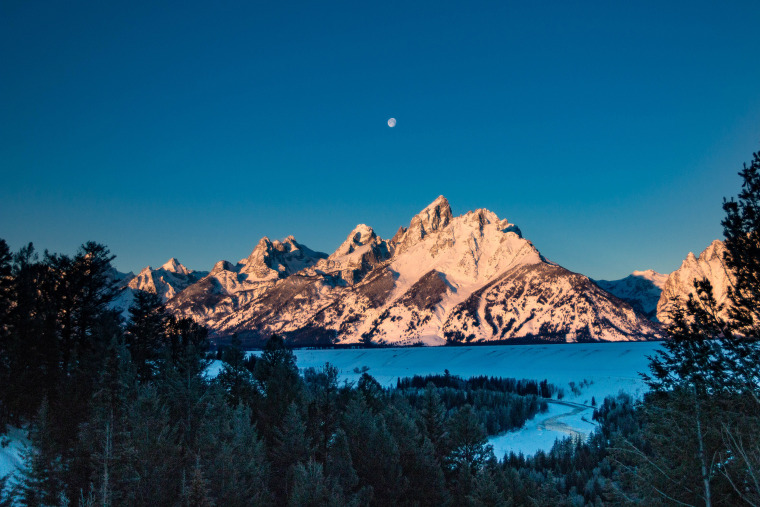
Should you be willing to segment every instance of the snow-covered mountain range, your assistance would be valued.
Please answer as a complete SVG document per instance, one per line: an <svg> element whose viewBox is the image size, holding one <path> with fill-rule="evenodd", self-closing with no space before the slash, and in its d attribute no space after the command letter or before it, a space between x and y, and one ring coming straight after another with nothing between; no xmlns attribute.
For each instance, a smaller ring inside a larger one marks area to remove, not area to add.
<svg viewBox="0 0 760 507"><path fill-rule="evenodd" d="M147 290L160 294L174 314L190 317L210 328L216 337L237 335L249 344L261 342L274 332L284 334L292 343L377 343L402 345L513 341L615 341L660 338L662 329L644 315L652 312L654 292L647 283L657 287L665 276L652 272L636 272L622 282L595 282L580 274L574 273L544 258L516 225L483 208L455 217L447 200L442 195L416 215L390 239L380 238L369 225L359 224L332 255L315 252L289 237L280 242L262 238L249 256L235 264L220 260L209 273L190 271L173 259L157 270L147 268L125 284L125 290Z"/></svg>

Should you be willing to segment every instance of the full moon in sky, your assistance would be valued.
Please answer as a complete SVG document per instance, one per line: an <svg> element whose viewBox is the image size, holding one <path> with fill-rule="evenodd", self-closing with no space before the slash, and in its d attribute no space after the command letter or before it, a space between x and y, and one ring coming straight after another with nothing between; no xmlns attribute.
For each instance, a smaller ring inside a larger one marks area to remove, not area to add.
<svg viewBox="0 0 760 507"><path fill-rule="evenodd" d="M394 118L390 118L387 123L389 127L393 128L394 127L396 126L396 119Z"/></svg>

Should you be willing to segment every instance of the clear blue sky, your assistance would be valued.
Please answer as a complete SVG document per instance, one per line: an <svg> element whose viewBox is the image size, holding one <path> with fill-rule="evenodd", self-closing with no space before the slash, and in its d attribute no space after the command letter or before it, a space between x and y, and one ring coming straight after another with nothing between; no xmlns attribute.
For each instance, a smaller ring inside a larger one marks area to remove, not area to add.
<svg viewBox="0 0 760 507"><path fill-rule="evenodd" d="M207 270L219 259L237 260L247 255L262 235L280 239L290 234L313 249L332 252L357 223L367 223L385 238L441 193L447 196L456 215L483 206L519 225L544 255L570 269L597 278L621 278L634 269L674 270L689 251L700 251L721 234L722 198L738 193L740 166L760 149L760 1L621 2L515 1L477 2L221 2L104 2L3 0L0 4L0 232L14 250L27 242L67 254L91 238L110 247L122 272L161 264L174 255L190 268ZM386 125L389 117L399 120L395 129Z"/></svg>

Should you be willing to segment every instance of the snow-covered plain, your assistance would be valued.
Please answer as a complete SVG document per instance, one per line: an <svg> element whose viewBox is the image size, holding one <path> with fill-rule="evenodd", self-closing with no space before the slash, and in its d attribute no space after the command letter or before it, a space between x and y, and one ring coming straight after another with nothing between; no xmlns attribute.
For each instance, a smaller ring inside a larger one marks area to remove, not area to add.
<svg viewBox="0 0 760 507"><path fill-rule="evenodd" d="M544 380L564 388L566 401L590 404L593 396L600 402L605 396L624 391L638 397L646 390L638 372L648 372L648 358L660 346L659 342L616 342L612 343L493 346L384 348L374 349L333 349L321 350L303 349L295 351L299 368L320 367L329 362L340 370L342 380L357 381L362 374L353 370L368 367L368 372L383 385L394 386L397 379L414 375L442 374L446 369L453 375L464 377L483 375ZM582 389L579 395L572 394L569 382L581 383L584 379L592 383Z"/></svg>
<svg viewBox="0 0 760 507"><path fill-rule="evenodd" d="M295 351L299 368L322 367L328 362L339 368L341 381L356 382L364 368L383 385L393 386L398 378L416 375L449 373L463 377L482 375L541 380L545 379L564 390L563 404L551 403L548 413L540 414L519 431L491 438L496 456L500 457L510 451L532 454L540 449L549 450L556 439L570 435L585 437L595 428L592 422L592 398L599 404L606 397L623 391L638 398L647 390L639 374L648 371L648 357L661 347L659 342L615 342L613 343L453 347L428 347L361 349L301 349ZM209 374L214 376L222 365L218 361L211 365ZM575 384L577 391L573 392L570 382Z"/></svg>

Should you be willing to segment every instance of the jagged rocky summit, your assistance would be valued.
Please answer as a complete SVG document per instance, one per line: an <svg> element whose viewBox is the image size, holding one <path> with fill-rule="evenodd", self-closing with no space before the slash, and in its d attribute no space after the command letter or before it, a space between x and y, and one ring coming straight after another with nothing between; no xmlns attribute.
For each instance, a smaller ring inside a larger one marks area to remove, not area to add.
<svg viewBox="0 0 760 507"><path fill-rule="evenodd" d="M690 294L696 295L694 280L706 278L711 282L713 289L713 294L718 305L724 305L720 317L727 318L728 289L732 282L732 276L724 261L724 256L726 249L723 241L715 240L702 252L697 256L690 252L679 268L670 274L664 284L661 296L657 305L657 319L666 324L671 321L670 316L675 300L685 303Z"/></svg>
<svg viewBox="0 0 760 507"><path fill-rule="evenodd" d="M246 344L256 345L278 332L295 345L369 343L399 345L492 342L639 340L662 337L659 325L647 319L644 314L581 274L574 273L544 258L516 225L483 208L455 217L446 198L440 196L415 216L390 239L381 239L369 225L359 224L330 256L311 250L290 237L278 242L263 237L249 256L235 264L221 260L207 273L189 271L174 259L155 271L148 268L132 279L127 287L159 293L167 300L167 307L177 315L189 317L209 327L215 337L239 336Z"/></svg>

